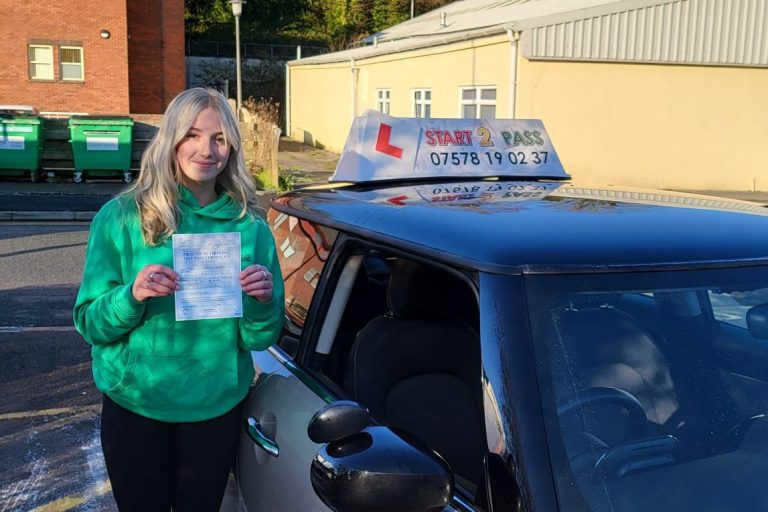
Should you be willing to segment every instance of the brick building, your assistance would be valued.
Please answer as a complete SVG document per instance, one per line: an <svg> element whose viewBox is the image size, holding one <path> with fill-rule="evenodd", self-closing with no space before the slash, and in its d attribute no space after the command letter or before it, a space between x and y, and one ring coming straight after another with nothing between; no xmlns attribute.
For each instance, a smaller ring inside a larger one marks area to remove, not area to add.
<svg viewBox="0 0 768 512"><path fill-rule="evenodd" d="M184 0L50 0L43 2L20 2L16 0L0 0L0 45L3 49L3 64L0 68L0 104L31 104L42 112L105 114L143 114L162 113L170 98L185 88L184 25Z"/></svg>

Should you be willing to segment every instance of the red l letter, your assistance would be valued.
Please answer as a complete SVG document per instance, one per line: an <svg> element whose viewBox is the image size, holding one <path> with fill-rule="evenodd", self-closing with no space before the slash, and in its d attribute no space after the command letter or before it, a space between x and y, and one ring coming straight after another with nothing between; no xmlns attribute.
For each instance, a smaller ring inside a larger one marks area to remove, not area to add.
<svg viewBox="0 0 768 512"><path fill-rule="evenodd" d="M402 148L394 146L389 143L392 129L388 124L381 123L375 147L376 151L384 153L399 159L402 158Z"/></svg>

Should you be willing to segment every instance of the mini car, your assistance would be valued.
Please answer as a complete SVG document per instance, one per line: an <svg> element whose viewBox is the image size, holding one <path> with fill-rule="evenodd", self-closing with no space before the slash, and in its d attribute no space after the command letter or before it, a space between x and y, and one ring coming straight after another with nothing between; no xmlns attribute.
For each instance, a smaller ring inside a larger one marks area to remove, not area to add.
<svg viewBox="0 0 768 512"><path fill-rule="evenodd" d="M273 348L252 354L256 377L246 408L236 470L242 501L247 510L421 511L426 510L754 511L768 509L768 417L768 208L752 203L662 191L585 186L564 177L504 176L481 168L471 177L467 173L334 182L300 189L274 198L268 215L286 283L286 322L283 336ZM426 148L442 154L457 148Z"/></svg>

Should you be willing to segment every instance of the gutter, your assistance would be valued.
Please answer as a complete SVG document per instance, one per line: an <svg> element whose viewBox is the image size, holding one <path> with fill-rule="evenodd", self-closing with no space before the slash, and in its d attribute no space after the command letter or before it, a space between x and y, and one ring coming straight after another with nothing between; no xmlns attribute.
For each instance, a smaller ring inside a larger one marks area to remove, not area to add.
<svg viewBox="0 0 768 512"><path fill-rule="evenodd" d="M405 39L386 41L378 41L377 46L371 46L312 57L306 59L291 61L290 64L297 65L319 65L339 63L351 60L357 60L389 55L426 48L441 46L458 42L504 34L507 26L499 25L491 28L459 32L435 39L433 35L423 36L430 39L426 40L419 37L412 37Z"/></svg>
<svg viewBox="0 0 768 512"><path fill-rule="evenodd" d="M288 63L285 64L285 135L292 138L291 125L291 72L290 67Z"/></svg>

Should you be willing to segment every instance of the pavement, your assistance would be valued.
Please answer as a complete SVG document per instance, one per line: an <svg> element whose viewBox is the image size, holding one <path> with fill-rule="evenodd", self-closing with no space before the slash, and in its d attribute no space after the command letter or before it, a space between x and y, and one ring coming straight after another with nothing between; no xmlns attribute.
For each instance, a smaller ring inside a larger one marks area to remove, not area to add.
<svg viewBox="0 0 768 512"><path fill-rule="evenodd" d="M64 180L52 183L41 182L35 183L20 180L12 181L6 178L0 181L0 221L77 221L88 222L103 204L124 188L125 184L118 180L90 180L86 177L85 182L77 184ZM334 170L340 155L284 138L279 144L278 161L281 175L289 175L292 182L298 184L325 182ZM768 192L743 192L708 190L680 190L678 191L754 202L768 206ZM258 200L261 206L266 208L274 192L270 191L260 191Z"/></svg>
<svg viewBox="0 0 768 512"><path fill-rule="evenodd" d="M86 177L83 183L74 183L68 180L56 178L53 183L43 182L33 183L26 179L11 179L0 176L0 221L90 221L101 206L127 186L120 180L97 179L93 180ZM290 175L292 183L299 184L326 182L335 169L340 155L284 138L279 142L278 163L282 175ZM274 193L270 191L259 191L258 203L265 209Z"/></svg>

